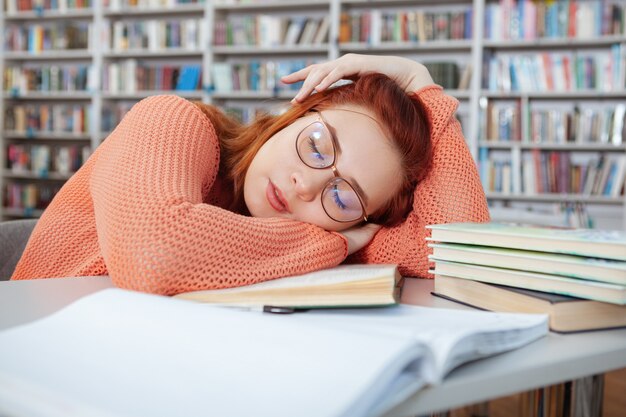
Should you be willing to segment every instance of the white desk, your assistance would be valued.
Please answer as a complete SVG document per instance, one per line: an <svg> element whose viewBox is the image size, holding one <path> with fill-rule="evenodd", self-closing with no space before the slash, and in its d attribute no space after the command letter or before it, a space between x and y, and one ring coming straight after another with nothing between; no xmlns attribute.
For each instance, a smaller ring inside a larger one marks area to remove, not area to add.
<svg viewBox="0 0 626 417"><path fill-rule="evenodd" d="M452 372L441 385L424 389L388 413L385 417L424 415L519 392L580 378L626 367L626 329L563 335L553 333L523 348L462 366ZM0 282L0 330L36 319L59 309L82 296L112 286L109 277L90 277L25 281ZM407 279L402 299L405 303L427 306L466 309L467 307L429 295L433 284L431 280Z"/></svg>

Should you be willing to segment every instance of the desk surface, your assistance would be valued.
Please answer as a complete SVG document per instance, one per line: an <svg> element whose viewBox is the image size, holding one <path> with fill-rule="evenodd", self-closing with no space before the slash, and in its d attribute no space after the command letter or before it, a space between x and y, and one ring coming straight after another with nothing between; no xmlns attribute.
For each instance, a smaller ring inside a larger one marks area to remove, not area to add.
<svg viewBox="0 0 626 417"><path fill-rule="evenodd" d="M422 390L389 412L386 416L406 416L427 414L561 382L626 367L626 328L564 335L553 333L520 349L464 365L451 372L441 385ZM88 277L40 280L0 282L0 330L28 322L51 313L83 296L112 286L109 277ZM402 299L403 303L443 308L470 309L465 306L430 295L433 284L432 280L406 279Z"/></svg>

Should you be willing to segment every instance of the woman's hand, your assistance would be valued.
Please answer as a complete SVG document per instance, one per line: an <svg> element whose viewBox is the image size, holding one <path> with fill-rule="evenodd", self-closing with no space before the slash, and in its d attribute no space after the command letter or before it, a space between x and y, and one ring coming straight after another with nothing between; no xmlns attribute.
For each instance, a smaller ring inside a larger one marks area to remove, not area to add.
<svg viewBox="0 0 626 417"><path fill-rule="evenodd" d="M393 56L378 56L353 54L349 53L335 60L309 66L292 74L282 77L281 81L288 84L304 81L303 85L291 103L300 102L310 95L314 91L322 91L341 79L353 79L368 73L378 72L388 76L407 92L414 92L420 88L435 83L424 65L406 58Z"/></svg>
<svg viewBox="0 0 626 417"><path fill-rule="evenodd" d="M381 226L377 224L367 223L362 226L357 226L338 232L346 238L348 243L348 255L350 255L365 247L373 238L376 233L380 230Z"/></svg>

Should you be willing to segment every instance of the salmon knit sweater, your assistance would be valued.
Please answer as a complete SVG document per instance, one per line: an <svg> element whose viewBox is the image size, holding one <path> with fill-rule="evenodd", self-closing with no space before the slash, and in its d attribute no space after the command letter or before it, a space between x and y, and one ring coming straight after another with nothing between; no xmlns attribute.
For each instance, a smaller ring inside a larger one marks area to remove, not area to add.
<svg viewBox="0 0 626 417"><path fill-rule="evenodd" d="M219 145L215 130L206 116L192 103L176 96L154 96L137 103L78 172L68 180L38 221L11 279L26 279L109 274L116 286L152 293L174 294L186 291L239 286L334 266L346 260L347 244L343 236L308 224L285 219L247 217L221 208L229 196L218 175ZM366 248L350 257L349 262L398 264L403 275L427 277L429 251L425 242L427 224L463 221L487 221L489 217L485 198L474 163L465 144L459 124L453 116L458 103L433 84L416 92L415 97L423 102L429 115L434 151L433 171L416 187L413 210L405 222L393 228L383 228Z"/></svg>

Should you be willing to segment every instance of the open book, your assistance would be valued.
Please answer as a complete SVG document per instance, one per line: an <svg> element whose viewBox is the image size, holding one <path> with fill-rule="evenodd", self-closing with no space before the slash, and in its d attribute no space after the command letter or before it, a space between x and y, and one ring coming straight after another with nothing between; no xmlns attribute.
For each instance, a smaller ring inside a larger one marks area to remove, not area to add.
<svg viewBox="0 0 626 417"><path fill-rule="evenodd" d="M287 277L245 286L215 290L192 291L176 295L177 298L209 303L243 306L265 306L298 308L364 306L382 306L395 304L399 301L401 277L396 265L376 264L360 264L356 265L342 265L297 276Z"/></svg>
<svg viewBox="0 0 626 417"><path fill-rule="evenodd" d="M0 415L74 415L170 417L174 415L236 417L249 415L275 417L374 416L383 413L426 385L439 383L450 370L465 362L520 347L548 333L546 316L435 309L401 305L379 309L319 310L283 315L220 307L118 289L107 289L85 297L42 319L0 332Z"/></svg>

